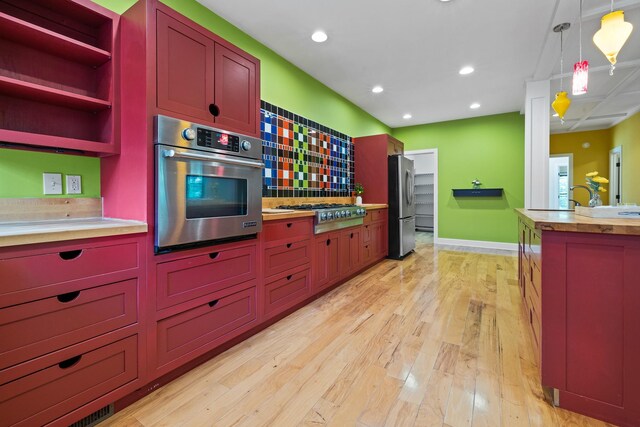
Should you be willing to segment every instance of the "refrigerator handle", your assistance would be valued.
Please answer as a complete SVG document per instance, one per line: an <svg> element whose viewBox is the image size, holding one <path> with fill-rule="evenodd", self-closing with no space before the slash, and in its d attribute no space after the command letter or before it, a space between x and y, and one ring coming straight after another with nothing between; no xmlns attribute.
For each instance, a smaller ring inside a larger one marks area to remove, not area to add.
<svg viewBox="0 0 640 427"><path fill-rule="evenodd" d="M406 186L405 191L407 202L407 203L410 207L413 203L414 195L413 181L413 177L410 170L406 170L406 174L405 185Z"/></svg>

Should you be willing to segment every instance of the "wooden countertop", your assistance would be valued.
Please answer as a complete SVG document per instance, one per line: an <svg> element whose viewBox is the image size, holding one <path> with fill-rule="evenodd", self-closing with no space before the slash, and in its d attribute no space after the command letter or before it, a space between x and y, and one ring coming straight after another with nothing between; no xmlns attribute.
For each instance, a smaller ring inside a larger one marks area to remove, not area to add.
<svg viewBox="0 0 640 427"><path fill-rule="evenodd" d="M577 215L572 211L537 210L525 209L516 209L517 214L526 220L537 229L544 231L552 231L575 232L606 234L633 235L640 235L640 219L597 218L593 218L584 216Z"/></svg>
<svg viewBox="0 0 640 427"><path fill-rule="evenodd" d="M70 240L131 234L147 232L148 228L146 223L138 221L96 217L92 218L62 219L53 220L0 222L0 247L4 247L40 243L56 242Z"/></svg>
<svg viewBox="0 0 640 427"><path fill-rule="evenodd" d="M297 211L282 213L266 213L265 214L263 210L262 219L264 222L269 221L278 220L299 218L306 217L312 217L316 214L312 211L303 211L299 210L301 211ZM360 206L368 210L372 210L386 208L389 206L386 204L364 204Z"/></svg>

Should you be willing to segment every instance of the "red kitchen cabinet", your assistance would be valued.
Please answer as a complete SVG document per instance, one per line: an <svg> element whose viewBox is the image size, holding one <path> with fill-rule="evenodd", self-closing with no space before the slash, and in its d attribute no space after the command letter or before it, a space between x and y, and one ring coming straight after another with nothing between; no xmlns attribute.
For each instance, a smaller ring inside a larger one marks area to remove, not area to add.
<svg viewBox="0 0 640 427"><path fill-rule="evenodd" d="M339 247L340 237L340 232L334 232L332 233L325 233L315 236L314 242L313 263L312 267L313 271L313 287L315 291L325 288L338 281L340 277Z"/></svg>
<svg viewBox="0 0 640 427"><path fill-rule="evenodd" d="M311 277L309 265L306 265L288 272L288 275L280 275L280 278L272 280L264 285L265 290L262 304L265 317L269 318L290 308L303 301L311 296Z"/></svg>
<svg viewBox="0 0 640 427"><path fill-rule="evenodd" d="M339 253L340 275L342 277L346 277L358 270L363 264L363 248L362 237L363 227L355 227L341 231L340 238L340 248Z"/></svg>
<svg viewBox="0 0 640 427"><path fill-rule="evenodd" d="M259 137L259 61L250 55L230 45L227 46L213 34L192 22L183 19L179 20L157 10L157 106L162 113L225 129Z"/></svg>
<svg viewBox="0 0 640 427"><path fill-rule="evenodd" d="M363 198L366 203L388 203L388 177L387 156L393 154L399 154L403 153L403 143L387 134L354 138L355 150L355 181L361 183L364 188L364 193Z"/></svg>
<svg viewBox="0 0 640 427"><path fill-rule="evenodd" d="M118 126L120 109L116 100L118 48L117 37L119 22L119 15L88 0L62 0L53 2L45 0L0 1L0 134L0 141L31 146L70 149L101 155L115 154L119 152Z"/></svg>

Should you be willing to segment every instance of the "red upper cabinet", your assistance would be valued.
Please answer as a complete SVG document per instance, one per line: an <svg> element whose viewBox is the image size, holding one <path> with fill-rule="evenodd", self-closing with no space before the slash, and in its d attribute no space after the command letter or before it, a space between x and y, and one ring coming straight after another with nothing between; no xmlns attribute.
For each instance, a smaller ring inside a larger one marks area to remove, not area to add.
<svg viewBox="0 0 640 427"><path fill-rule="evenodd" d="M402 154L404 151L404 144L400 141L386 134L355 138L354 140L355 148L355 181L361 183L365 190L363 198L366 203L388 203L388 175L387 156L395 154Z"/></svg>
<svg viewBox="0 0 640 427"><path fill-rule="evenodd" d="M157 18L157 106L161 113L176 116L221 128L259 137L259 61L250 55L228 44L198 25L183 18L176 19L158 10Z"/></svg>
<svg viewBox="0 0 640 427"><path fill-rule="evenodd" d="M4 142L77 150L95 154L113 154L119 151L118 129L119 105L115 98L117 82L116 61L118 56L116 38L119 22L118 15L88 0L33 0L27 1L8 0L0 2L0 103L0 140Z"/></svg>

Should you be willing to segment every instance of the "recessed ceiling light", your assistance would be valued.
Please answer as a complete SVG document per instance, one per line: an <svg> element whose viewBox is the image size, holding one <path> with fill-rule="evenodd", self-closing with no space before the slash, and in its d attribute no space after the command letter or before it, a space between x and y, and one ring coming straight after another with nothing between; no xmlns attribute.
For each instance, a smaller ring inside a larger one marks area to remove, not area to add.
<svg viewBox="0 0 640 427"><path fill-rule="evenodd" d="M472 103L470 106L471 109L476 109L480 108L481 105L478 103Z"/></svg>
<svg viewBox="0 0 640 427"><path fill-rule="evenodd" d="M325 42L328 38L327 34L325 32L321 31L317 31L313 33L311 37L313 41L320 43Z"/></svg>
<svg viewBox="0 0 640 427"><path fill-rule="evenodd" d="M408 114L404 114L403 117L403 119L407 119L407 120L412 118L412 115L407 113Z"/></svg>
<svg viewBox="0 0 640 427"><path fill-rule="evenodd" d="M470 74L474 72L474 68L470 66L465 66L460 69L459 72L460 75L466 75Z"/></svg>
<svg viewBox="0 0 640 427"><path fill-rule="evenodd" d="M375 93L380 93L384 91L382 90L384 90L382 86L375 86L372 88L372 92Z"/></svg>

